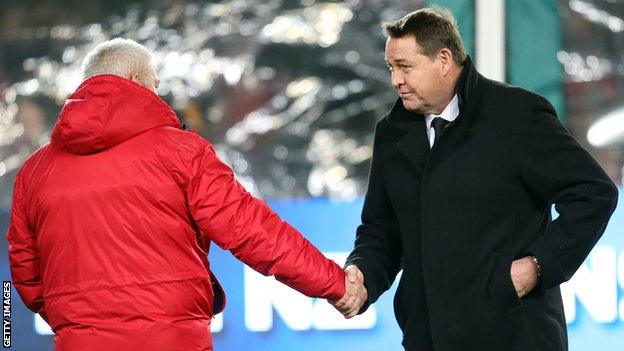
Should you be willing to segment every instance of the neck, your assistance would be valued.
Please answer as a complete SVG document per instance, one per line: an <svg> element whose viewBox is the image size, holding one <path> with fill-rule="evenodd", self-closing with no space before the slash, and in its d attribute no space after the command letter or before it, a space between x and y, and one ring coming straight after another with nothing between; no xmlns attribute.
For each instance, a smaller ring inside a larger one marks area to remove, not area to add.
<svg viewBox="0 0 624 351"><path fill-rule="evenodd" d="M447 81L447 85L448 89L445 90L445 96L436 107L435 111L432 113L437 115L441 114L451 101L453 98L457 90L457 84L461 75L463 68L462 66L457 66L453 65L448 75Z"/></svg>

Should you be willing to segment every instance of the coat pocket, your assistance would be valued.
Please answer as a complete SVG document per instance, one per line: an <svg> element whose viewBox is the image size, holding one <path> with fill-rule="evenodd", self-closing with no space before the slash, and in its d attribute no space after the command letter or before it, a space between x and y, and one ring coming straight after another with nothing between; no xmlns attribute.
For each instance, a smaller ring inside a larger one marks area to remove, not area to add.
<svg viewBox="0 0 624 351"><path fill-rule="evenodd" d="M513 256L509 255L501 255L496 258L495 265L489 287L489 291L493 301L498 310L504 313L510 313L522 307L522 302L517 294L511 278L510 271L513 260Z"/></svg>
<svg viewBox="0 0 624 351"><path fill-rule="evenodd" d="M402 331L404 331L404 322L402 316L402 305L403 307L402 298L404 288L403 279L401 279L397 288L397 290L394 296L393 303L394 312L395 318L398 324Z"/></svg>
<svg viewBox="0 0 624 351"><path fill-rule="evenodd" d="M226 303L226 296L224 290L216 277L210 269L209 272L211 287L213 293L213 297L211 311L211 315L213 316L220 313L224 310Z"/></svg>

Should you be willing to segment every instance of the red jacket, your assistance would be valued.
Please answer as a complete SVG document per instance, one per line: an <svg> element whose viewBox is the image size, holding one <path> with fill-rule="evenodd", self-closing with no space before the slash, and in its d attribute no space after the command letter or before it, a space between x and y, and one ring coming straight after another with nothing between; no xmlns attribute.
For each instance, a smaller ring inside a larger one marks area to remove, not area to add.
<svg viewBox="0 0 624 351"><path fill-rule="evenodd" d="M219 160L211 144L195 133L181 130L175 114L163 100L146 88L118 76L102 75L87 80L67 100L53 130L51 143L36 151L24 164L16 177L10 224L7 235L13 283L27 306L44 317L54 330L56 350L212 350L209 328L214 301L222 300L222 291L211 274L207 257L211 241L230 251L243 262L265 275L275 275L277 279L309 296L338 299L344 294L344 274L341 268L326 258L291 226L283 221L263 202L251 196L235 179L232 170Z"/></svg>

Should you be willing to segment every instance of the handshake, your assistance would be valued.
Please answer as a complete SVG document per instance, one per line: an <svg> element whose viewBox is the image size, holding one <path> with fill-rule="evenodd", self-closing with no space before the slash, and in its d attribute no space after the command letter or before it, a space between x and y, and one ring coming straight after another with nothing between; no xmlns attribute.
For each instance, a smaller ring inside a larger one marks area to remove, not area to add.
<svg viewBox="0 0 624 351"><path fill-rule="evenodd" d="M344 296L339 300L329 301L338 311L342 313L345 318L353 318L359 311L368 298L367 290L364 285L364 277L361 271L354 265L350 265L345 270L346 275L345 280L346 288Z"/></svg>

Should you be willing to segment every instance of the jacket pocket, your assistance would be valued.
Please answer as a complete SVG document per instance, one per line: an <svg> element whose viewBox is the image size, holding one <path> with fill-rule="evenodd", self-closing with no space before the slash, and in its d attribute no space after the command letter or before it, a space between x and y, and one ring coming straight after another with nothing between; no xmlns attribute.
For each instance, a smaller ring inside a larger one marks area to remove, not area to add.
<svg viewBox="0 0 624 351"><path fill-rule="evenodd" d="M522 307L522 301L518 296L512 281L510 273L511 265L513 261L513 256L509 255L501 255L496 258L495 265L489 287L489 291L495 305L501 312L507 313L512 312Z"/></svg>
<svg viewBox="0 0 624 351"><path fill-rule="evenodd" d="M395 318L400 328L404 331L404 324L402 316L402 297L404 288L403 283L403 279L401 279L397 288L393 301L393 305Z"/></svg>
<svg viewBox="0 0 624 351"><path fill-rule="evenodd" d="M224 310L226 303L226 296L224 291L221 285L216 277L213 272L209 269L210 282L213 295L211 314L213 316L220 313Z"/></svg>

